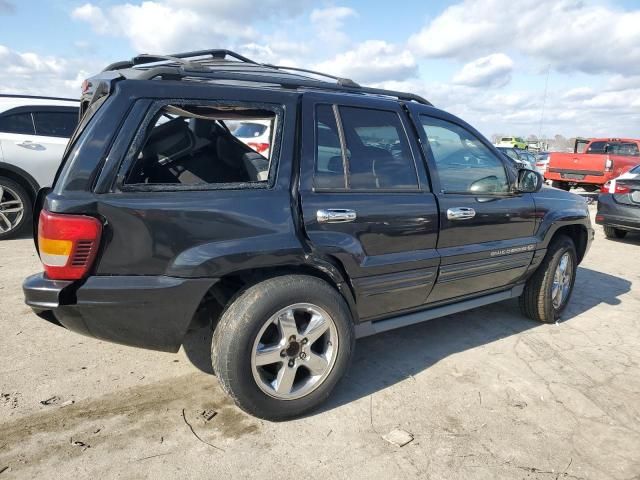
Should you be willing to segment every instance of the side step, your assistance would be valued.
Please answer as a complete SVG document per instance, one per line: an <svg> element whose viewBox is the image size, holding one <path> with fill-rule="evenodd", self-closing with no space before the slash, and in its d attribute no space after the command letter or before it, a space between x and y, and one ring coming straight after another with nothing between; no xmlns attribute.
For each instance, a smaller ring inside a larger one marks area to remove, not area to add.
<svg viewBox="0 0 640 480"><path fill-rule="evenodd" d="M378 321L361 323L355 326L355 330L356 338L361 338L387 331L415 324L464 311L498 302L517 297L521 295L525 285L519 285L508 290L442 306Z"/></svg>

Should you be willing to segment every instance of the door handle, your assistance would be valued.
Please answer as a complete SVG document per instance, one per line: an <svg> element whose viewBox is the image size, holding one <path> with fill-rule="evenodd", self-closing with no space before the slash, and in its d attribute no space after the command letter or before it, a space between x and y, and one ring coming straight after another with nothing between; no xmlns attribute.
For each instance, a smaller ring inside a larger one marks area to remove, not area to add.
<svg viewBox="0 0 640 480"><path fill-rule="evenodd" d="M469 207L457 207L455 208L449 208L447 211L447 218L450 220L465 220L469 219L474 218L476 213L474 209Z"/></svg>
<svg viewBox="0 0 640 480"><path fill-rule="evenodd" d="M24 141L14 143L18 146L28 148L39 148L43 147L39 144L29 140L24 140Z"/></svg>
<svg viewBox="0 0 640 480"><path fill-rule="evenodd" d="M345 209L321 209L317 211L317 219L318 223L341 223L350 222L354 221L357 217L355 210Z"/></svg>

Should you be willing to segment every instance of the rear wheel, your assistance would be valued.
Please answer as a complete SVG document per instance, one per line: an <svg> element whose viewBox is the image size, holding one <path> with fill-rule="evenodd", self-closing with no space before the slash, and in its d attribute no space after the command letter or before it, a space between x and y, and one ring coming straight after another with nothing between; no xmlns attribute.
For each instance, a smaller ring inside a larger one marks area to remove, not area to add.
<svg viewBox="0 0 640 480"><path fill-rule="evenodd" d="M586 185L582 185L582 187L585 191L590 193L595 192L601 188L597 185L587 184Z"/></svg>
<svg viewBox="0 0 640 480"><path fill-rule="evenodd" d="M26 227L30 224L32 213L32 202L26 190L18 183L8 178L0 176L0 240L12 238L23 232Z"/></svg>
<svg viewBox="0 0 640 480"><path fill-rule="evenodd" d="M568 303L573 290L577 266L577 257L574 243L571 238L561 234L551 242L544 259L534 274L527 282L523 294L520 298L520 307L523 313L530 318L545 323L552 323L558 318Z"/></svg>
<svg viewBox="0 0 640 480"><path fill-rule="evenodd" d="M339 293L325 282L314 277L299 275L290 275L266 280L249 288L232 303L224 313L214 333L212 345L212 364L223 388L229 394L240 408L253 415L270 420L282 420L299 416L316 407L326 399L347 369L354 346L353 324L347 305Z"/></svg>
<svg viewBox="0 0 640 480"><path fill-rule="evenodd" d="M569 183L565 182L557 181L553 180L551 185L552 187L567 191L571 190L570 189L570 187Z"/></svg>
<svg viewBox="0 0 640 480"><path fill-rule="evenodd" d="M624 238L627 234L628 232L620 229L605 225L603 227L605 235L608 238L616 238L620 239Z"/></svg>

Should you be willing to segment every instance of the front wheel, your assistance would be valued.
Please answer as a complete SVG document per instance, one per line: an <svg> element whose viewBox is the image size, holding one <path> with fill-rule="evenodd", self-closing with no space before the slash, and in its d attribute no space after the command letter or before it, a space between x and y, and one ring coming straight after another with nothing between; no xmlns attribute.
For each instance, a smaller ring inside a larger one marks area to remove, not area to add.
<svg viewBox="0 0 640 480"><path fill-rule="evenodd" d="M320 279L303 275L287 275L266 280L250 287L235 300L224 313L214 333L212 345L212 364L222 386L240 408L251 414L265 419L278 421L296 417L316 407L326 399L347 369L354 346L353 323L346 302L336 290Z"/></svg>
<svg viewBox="0 0 640 480"><path fill-rule="evenodd" d="M572 293L577 269L577 258L575 246L572 239L561 234L551 242L544 259L534 274L528 281L520 300L520 307L523 313L530 318L545 323L552 323L558 318L567 305Z"/></svg>

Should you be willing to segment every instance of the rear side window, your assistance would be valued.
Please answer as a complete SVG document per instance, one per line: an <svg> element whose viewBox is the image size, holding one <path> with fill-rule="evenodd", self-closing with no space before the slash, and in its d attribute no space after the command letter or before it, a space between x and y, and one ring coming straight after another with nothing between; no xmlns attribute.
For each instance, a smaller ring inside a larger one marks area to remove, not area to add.
<svg viewBox="0 0 640 480"><path fill-rule="evenodd" d="M37 135L69 138L72 134L78 122L78 112L47 112L37 111L33 113L36 133Z"/></svg>
<svg viewBox="0 0 640 480"><path fill-rule="evenodd" d="M0 116L0 132L22 134L35 135L35 130L34 125L31 114L32 113L26 112L25 113L11 114L3 116Z"/></svg>
<svg viewBox="0 0 640 480"><path fill-rule="evenodd" d="M603 142L592 142L588 147L585 152L585 153L592 154L604 154L607 143L608 142L601 141Z"/></svg>
<svg viewBox="0 0 640 480"><path fill-rule="evenodd" d="M214 186L267 186L270 177L272 158L274 154L276 133L280 123L277 111L242 105L225 104L186 105L174 104L163 107L144 128L144 134L131 168L125 178L125 185L151 186L158 185L181 187ZM238 130L242 125L232 132L227 123L242 121L243 117L259 121L267 137L258 143L251 142L253 137L239 137Z"/></svg>
<svg viewBox="0 0 640 480"><path fill-rule="evenodd" d="M261 124L255 123L246 122L240 124L233 132L236 137L245 138L250 138L257 137L263 135L267 130L269 126Z"/></svg>
<svg viewBox="0 0 640 480"><path fill-rule="evenodd" d="M336 108L329 105L317 105L316 110L316 162L314 186L321 188L346 188L352 190L400 190L415 189L419 187L414 160L402 122L396 112L343 106ZM345 152L341 148L340 134L344 137ZM336 118L337 112L340 123Z"/></svg>
<svg viewBox="0 0 640 480"><path fill-rule="evenodd" d="M442 190L446 193L466 193L475 194L506 193L510 189L503 162L479 139L470 132L458 125L447 121L421 114L420 119L429 143L436 164Z"/></svg>

